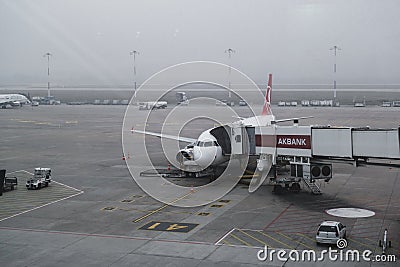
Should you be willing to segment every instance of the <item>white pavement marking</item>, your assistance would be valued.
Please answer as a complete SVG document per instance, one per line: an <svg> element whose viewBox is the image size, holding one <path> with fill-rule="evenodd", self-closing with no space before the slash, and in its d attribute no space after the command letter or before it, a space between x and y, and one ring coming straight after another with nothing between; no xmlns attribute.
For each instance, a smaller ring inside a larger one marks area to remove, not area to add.
<svg viewBox="0 0 400 267"><path fill-rule="evenodd" d="M83 191L78 192L78 193L64 198L50 202L46 204L33 208L19 213L13 215L2 219L0 219L0 222L17 216L34 210L47 206L51 204L57 203L58 202L81 194L85 192Z"/></svg>
<svg viewBox="0 0 400 267"><path fill-rule="evenodd" d="M60 199L41 205L37 207L32 208L18 213L2 219L0 219L0 222L20 215L37 209L53 204L70 198L77 196L85 192L83 191L70 186L64 184L56 181L51 181L58 184L69 188L74 190L78 191L77 193ZM11 173L20 172L25 172L30 174L32 174L27 171L23 170L18 170L20 171L15 171Z"/></svg>
<svg viewBox="0 0 400 267"><path fill-rule="evenodd" d="M232 229L228 232L215 243L215 245L221 245L219 243L222 241L229 235L234 231L237 229L235 228Z"/></svg>
<svg viewBox="0 0 400 267"><path fill-rule="evenodd" d="M58 184L69 188L80 192L83 193L83 191L73 187L67 185L60 182L54 181L55 180L51 181Z"/></svg>
<svg viewBox="0 0 400 267"><path fill-rule="evenodd" d="M362 218L371 217L375 215L375 212L369 210L357 208L337 208L333 209L330 209L325 211L327 214L338 217L351 218Z"/></svg>
<svg viewBox="0 0 400 267"><path fill-rule="evenodd" d="M18 170L16 171L11 172L7 173L10 174L22 172L27 173L31 175L35 175L34 174L28 171L24 170Z"/></svg>

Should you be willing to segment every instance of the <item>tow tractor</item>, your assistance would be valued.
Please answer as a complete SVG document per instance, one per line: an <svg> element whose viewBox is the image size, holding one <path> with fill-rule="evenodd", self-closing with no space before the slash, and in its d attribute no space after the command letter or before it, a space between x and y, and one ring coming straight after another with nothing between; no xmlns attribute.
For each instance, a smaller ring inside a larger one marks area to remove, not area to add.
<svg viewBox="0 0 400 267"><path fill-rule="evenodd" d="M48 187L51 181L51 169L49 168L40 168L40 167L34 169L34 173L33 177L27 180L26 185L27 189L39 189L43 187Z"/></svg>

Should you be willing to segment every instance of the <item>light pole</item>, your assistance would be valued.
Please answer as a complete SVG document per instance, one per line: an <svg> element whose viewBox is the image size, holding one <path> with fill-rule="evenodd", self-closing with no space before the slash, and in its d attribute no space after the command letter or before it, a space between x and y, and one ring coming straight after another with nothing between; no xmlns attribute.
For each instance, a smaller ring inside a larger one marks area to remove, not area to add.
<svg viewBox="0 0 400 267"><path fill-rule="evenodd" d="M229 61L228 79L229 98L230 100L231 96L231 55L236 52L236 51L230 48L226 50L225 49L225 53L228 53Z"/></svg>
<svg viewBox="0 0 400 267"><path fill-rule="evenodd" d="M136 55L140 54L139 53L138 51L134 50L132 51L130 51L130 55L133 56L133 64L134 80L134 97L136 98L137 81L136 80Z"/></svg>
<svg viewBox="0 0 400 267"><path fill-rule="evenodd" d="M52 56L52 54L48 52L44 54L43 57L47 57L47 64L48 62L47 67L48 81L47 83L48 91L47 95L49 99L51 95L50 92L50 67L49 69L50 56Z"/></svg>
<svg viewBox="0 0 400 267"><path fill-rule="evenodd" d="M336 46L334 46L329 50L334 50L334 82L333 86L334 92L334 101L336 104L336 58L337 52L338 50L342 50L341 48L335 45Z"/></svg>

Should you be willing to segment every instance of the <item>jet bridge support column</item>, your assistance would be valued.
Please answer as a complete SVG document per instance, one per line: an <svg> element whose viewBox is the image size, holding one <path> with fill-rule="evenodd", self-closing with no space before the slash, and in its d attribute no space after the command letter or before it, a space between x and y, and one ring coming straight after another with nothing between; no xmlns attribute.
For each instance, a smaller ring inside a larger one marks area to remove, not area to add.
<svg viewBox="0 0 400 267"><path fill-rule="evenodd" d="M4 169L0 170L0 196L2 196L4 188L4 184L6 171L7 170Z"/></svg>

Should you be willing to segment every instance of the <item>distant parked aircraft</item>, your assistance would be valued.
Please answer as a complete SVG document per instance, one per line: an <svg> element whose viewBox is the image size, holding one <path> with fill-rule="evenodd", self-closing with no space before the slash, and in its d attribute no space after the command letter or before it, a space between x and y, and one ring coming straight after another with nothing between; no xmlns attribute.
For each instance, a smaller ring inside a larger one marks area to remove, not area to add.
<svg viewBox="0 0 400 267"><path fill-rule="evenodd" d="M12 107L20 107L24 104L30 104L31 102L27 97L21 94L0 94L0 105L2 109L5 109L7 106L8 105Z"/></svg>

